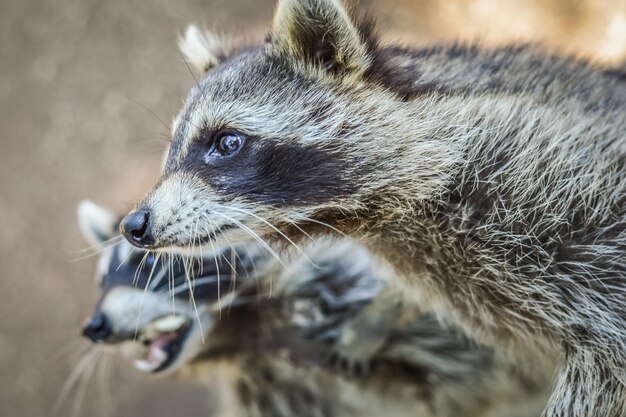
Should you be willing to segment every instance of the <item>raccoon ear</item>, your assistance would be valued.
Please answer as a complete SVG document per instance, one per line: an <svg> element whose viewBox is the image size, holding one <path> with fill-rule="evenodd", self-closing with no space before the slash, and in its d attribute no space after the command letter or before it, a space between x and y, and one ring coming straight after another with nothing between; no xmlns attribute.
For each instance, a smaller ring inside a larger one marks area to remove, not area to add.
<svg viewBox="0 0 626 417"><path fill-rule="evenodd" d="M268 40L268 48L271 53L281 55L286 54L299 60L304 60L315 65L320 65L331 73L349 73L362 74L369 69L372 59L372 51L376 44L371 34L371 25L369 21L359 22L350 15L340 0L280 0L274 16L272 30Z"/></svg>
<svg viewBox="0 0 626 417"><path fill-rule="evenodd" d="M184 36L180 37L178 43L179 48L185 60L203 74L219 64L224 59L226 41L212 32L198 29L195 25L189 25L186 30Z"/></svg>
<svg viewBox="0 0 626 417"><path fill-rule="evenodd" d="M84 237L89 244L94 245L100 245L117 234L117 230L119 223L119 217L113 212L101 207L90 201L84 200L78 205L77 214L79 227Z"/></svg>

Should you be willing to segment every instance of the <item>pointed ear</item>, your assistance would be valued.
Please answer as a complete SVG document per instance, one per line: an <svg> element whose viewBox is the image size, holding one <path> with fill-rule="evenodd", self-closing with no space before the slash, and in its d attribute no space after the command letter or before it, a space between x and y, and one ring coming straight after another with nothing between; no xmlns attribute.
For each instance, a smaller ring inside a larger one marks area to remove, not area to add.
<svg viewBox="0 0 626 417"><path fill-rule="evenodd" d="M189 25L185 32L184 36L179 38L178 46L185 60L201 73L205 73L220 63L227 55L229 44L226 40L211 32L199 29L193 25Z"/></svg>
<svg viewBox="0 0 626 417"><path fill-rule="evenodd" d="M79 227L84 237L89 244L94 245L99 245L103 243L116 235L119 222L119 216L109 210L103 208L90 201L84 200L78 205L77 214Z"/></svg>
<svg viewBox="0 0 626 417"><path fill-rule="evenodd" d="M286 56L317 65L332 73L347 73L364 74L369 68L372 61L372 52L377 45L372 34L372 26L370 21L359 22L350 16L340 0L279 0L273 21L273 25L268 42L268 47L270 54Z"/></svg>

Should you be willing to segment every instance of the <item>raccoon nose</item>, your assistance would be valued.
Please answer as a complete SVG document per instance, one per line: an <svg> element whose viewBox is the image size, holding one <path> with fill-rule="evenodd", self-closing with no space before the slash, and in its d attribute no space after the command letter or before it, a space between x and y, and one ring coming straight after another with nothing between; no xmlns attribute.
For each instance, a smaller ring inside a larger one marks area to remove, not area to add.
<svg viewBox="0 0 626 417"><path fill-rule="evenodd" d="M112 330L110 322L105 314L99 312L94 314L89 322L83 328L82 332L84 336L90 339L94 342L101 342L103 341L112 335Z"/></svg>
<svg viewBox="0 0 626 417"><path fill-rule="evenodd" d="M121 231L129 242L139 247L148 247L154 244L154 239L150 229L150 211L143 209L132 212L129 214L121 221L120 226Z"/></svg>

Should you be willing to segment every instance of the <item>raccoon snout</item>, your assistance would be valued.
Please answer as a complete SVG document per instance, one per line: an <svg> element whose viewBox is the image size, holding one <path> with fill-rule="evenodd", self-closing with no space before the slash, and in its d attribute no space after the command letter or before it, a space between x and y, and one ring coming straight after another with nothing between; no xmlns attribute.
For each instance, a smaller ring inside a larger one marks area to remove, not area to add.
<svg viewBox="0 0 626 417"><path fill-rule="evenodd" d="M108 338L112 335L112 330L111 325L109 320L105 314L100 312L96 312L92 317L90 321L83 327L82 334L94 342L101 342Z"/></svg>
<svg viewBox="0 0 626 417"><path fill-rule="evenodd" d="M144 248L152 246L155 241L151 231L150 216L150 211L144 209L140 209L129 214L121 221L120 226L121 231L128 241L133 245Z"/></svg>

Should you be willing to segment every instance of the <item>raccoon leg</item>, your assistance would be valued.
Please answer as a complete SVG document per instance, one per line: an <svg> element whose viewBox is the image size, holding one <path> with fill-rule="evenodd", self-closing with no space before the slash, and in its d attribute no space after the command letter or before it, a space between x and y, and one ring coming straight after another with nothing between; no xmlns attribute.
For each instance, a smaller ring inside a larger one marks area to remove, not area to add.
<svg viewBox="0 0 626 417"><path fill-rule="evenodd" d="M626 381L621 380L615 373L616 369L610 369L602 359L588 352L567 356L563 369L559 374L555 387L543 417L626 417Z"/></svg>
<svg viewBox="0 0 626 417"><path fill-rule="evenodd" d="M332 348L330 359L331 366L338 368L350 377L361 376L370 372L372 360L385 343L402 307L402 295L396 290L386 287L376 298L344 326Z"/></svg>

